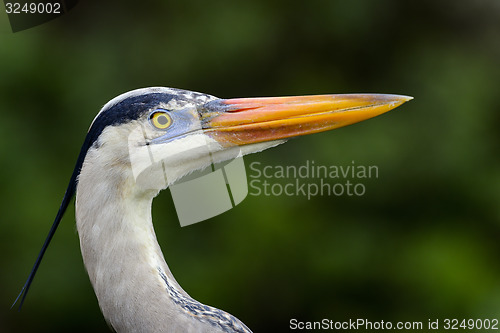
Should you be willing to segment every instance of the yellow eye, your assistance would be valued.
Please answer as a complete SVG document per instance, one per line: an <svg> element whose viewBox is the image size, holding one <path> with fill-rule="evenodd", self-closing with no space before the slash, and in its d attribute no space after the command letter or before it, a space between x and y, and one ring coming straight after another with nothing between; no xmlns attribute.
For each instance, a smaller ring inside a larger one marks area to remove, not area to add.
<svg viewBox="0 0 500 333"><path fill-rule="evenodd" d="M171 125L172 121L171 117L166 113L157 111L157 112L152 113L150 116L150 120L153 126L157 128L162 130L166 129Z"/></svg>

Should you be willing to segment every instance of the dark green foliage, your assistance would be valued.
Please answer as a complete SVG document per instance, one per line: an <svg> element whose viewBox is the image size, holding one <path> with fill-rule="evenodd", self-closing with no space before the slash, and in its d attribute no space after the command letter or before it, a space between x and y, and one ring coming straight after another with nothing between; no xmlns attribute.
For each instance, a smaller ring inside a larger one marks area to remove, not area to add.
<svg viewBox="0 0 500 333"><path fill-rule="evenodd" d="M500 7L498 1L367 1L189 1L116 1L112 2L81 1L70 13L41 26L14 34L7 32L0 34L0 213L0 267L0 332L108 332L81 261L72 203L51 244L21 313L8 309L21 288L56 213L87 130L96 113L111 97L136 88L160 85L198 91L226 98L239 97L359 92L395 93L415 96L414 100L383 116L336 131L295 139L280 147L245 158L246 164L256 160L265 165L302 165L309 159L319 165L377 165L379 178L364 180L365 196L317 196L312 198L281 196L250 196L236 208L207 222L180 229L168 190L155 201L153 217L160 242L175 277L189 294L200 301L231 312L256 332L287 332L292 317L302 321L329 319L340 321L359 318L388 321L457 318L500 318L500 93ZM270 179L274 183L294 180Z"/></svg>

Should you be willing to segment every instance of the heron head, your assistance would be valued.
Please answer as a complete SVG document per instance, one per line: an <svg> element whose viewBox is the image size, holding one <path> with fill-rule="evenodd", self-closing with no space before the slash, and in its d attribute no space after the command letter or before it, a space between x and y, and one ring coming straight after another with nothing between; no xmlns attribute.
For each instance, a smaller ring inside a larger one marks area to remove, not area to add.
<svg viewBox="0 0 500 333"><path fill-rule="evenodd" d="M292 137L330 130L358 122L386 112L411 99L407 96L374 94L319 95L313 96L223 99L201 93L160 87L135 90L118 96L106 104L94 120L89 131L89 154L93 147L98 151L107 150L105 165L120 165L136 183L143 187L161 189L166 187L192 171L202 169L209 165L272 147Z"/></svg>

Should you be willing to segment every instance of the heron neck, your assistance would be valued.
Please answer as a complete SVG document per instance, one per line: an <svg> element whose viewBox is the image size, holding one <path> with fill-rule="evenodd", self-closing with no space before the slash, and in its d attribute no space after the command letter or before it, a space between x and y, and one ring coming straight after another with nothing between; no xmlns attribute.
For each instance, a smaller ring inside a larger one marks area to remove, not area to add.
<svg viewBox="0 0 500 333"><path fill-rule="evenodd" d="M172 312L176 306L167 294L165 282L159 272L165 275L168 280L181 294L185 293L175 281L164 259L156 239L151 220L151 207L152 197L133 198L109 192L110 187L106 190L86 189L79 186L77 193L76 219L83 259L103 314L116 331L126 331L133 327L141 331L153 331L157 328L146 329L151 323L150 314L144 312L152 307ZM80 177L80 185L84 183Z"/></svg>
<svg viewBox="0 0 500 333"><path fill-rule="evenodd" d="M132 182L128 182L123 176L124 171L116 170L105 175L101 172L103 166L96 163L85 163L80 174L76 197L76 218L83 260L104 316L117 332L252 332L236 318L226 312L202 304L191 298L179 285L168 268L156 238L152 223L151 212L152 201L157 191L135 193Z"/></svg>

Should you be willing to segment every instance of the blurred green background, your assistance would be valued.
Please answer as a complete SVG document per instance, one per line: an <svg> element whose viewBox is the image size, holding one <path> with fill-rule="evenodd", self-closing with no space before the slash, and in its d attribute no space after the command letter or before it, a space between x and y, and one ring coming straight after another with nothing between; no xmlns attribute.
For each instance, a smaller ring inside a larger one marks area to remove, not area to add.
<svg viewBox="0 0 500 333"><path fill-rule="evenodd" d="M99 107L118 94L135 88L160 85L204 92L221 97L271 96L360 92L394 93L415 96L414 100L381 117L330 132L295 139L282 146L244 158L247 166L254 160L266 165L302 165L308 160L320 165L377 165L380 177L366 181L365 196L317 196L309 200L302 196L250 196L237 207L206 222L180 228L168 190L154 202L155 227L166 258L179 283L192 297L235 314L255 332L287 332L292 317L302 321L365 319L376 321L422 320L452 318L500 318L500 0L471 1L392 0L318 1L186 1L82 1L65 16L21 33L0 33L0 219L0 332L108 332L82 263L74 220L73 203L66 214L40 268L21 313L9 309L26 278L57 211L86 132Z"/></svg>

